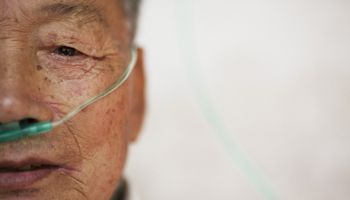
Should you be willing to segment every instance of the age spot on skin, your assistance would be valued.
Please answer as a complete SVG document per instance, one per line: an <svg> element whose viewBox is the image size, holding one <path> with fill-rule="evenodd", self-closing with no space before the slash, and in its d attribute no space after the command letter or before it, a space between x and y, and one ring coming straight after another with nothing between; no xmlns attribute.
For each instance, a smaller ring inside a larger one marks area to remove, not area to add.
<svg viewBox="0 0 350 200"><path fill-rule="evenodd" d="M37 65L37 69L38 71L42 70L42 67L39 65Z"/></svg>
<svg viewBox="0 0 350 200"><path fill-rule="evenodd" d="M51 85L51 80L46 77L45 76L44 81L47 81L49 85L50 83Z"/></svg>

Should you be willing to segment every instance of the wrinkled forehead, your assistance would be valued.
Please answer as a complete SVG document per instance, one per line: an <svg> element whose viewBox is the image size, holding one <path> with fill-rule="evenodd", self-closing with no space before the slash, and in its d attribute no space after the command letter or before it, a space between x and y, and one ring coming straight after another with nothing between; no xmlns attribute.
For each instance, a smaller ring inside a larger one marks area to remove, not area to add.
<svg viewBox="0 0 350 200"><path fill-rule="evenodd" d="M14 23L22 25L28 25L32 26L33 24L46 23L53 21L74 21L76 25L80 27L92 25L98 25L112 34L117 33L123 36L125 35L125 17L123 14L120 4L114 0L0 0L0 20L1 26L8 25Z"/></svg>

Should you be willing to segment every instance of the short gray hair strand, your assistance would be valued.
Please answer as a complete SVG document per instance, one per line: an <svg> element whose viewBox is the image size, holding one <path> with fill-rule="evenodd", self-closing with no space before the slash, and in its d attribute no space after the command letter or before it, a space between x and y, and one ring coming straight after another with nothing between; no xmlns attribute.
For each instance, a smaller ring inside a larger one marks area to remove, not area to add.
<svg viewBox="0 0 350 200"><path fill-rule="evenodd" d="M119 0L123 10L127 18L127 28L129 29L129 33L131 37L131 41L132 40L134 39L137 27L137 19L138 17L140 4L141 0Z"/></svg>

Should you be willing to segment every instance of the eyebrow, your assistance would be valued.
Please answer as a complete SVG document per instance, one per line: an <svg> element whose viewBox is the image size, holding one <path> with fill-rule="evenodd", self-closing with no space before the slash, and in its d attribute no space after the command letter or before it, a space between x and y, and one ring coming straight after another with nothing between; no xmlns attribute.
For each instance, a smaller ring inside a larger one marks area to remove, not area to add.
<svg viewBox="0 0 350 200"><path fill-rule="evenodd" d="M42 14L43 13L47 14L49 17L58 18L56 19L67 17L71 17L79 19L78 23L81 24L91 23L96 22L101 24L105 26L105 24L101 14L101 8L100 8L96 6L92 3L87 3L83 2L79 3L71 2L67 2L69 3L57 3L53 4L45 5L39 8L37 11Z"/></svg>

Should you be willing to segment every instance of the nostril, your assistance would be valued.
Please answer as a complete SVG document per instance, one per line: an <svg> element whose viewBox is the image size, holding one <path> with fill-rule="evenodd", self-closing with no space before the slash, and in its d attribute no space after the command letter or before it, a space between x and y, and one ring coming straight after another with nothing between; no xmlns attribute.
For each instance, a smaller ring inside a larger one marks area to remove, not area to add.
<svg viewBox="0 0 350 200"><path fill-rule="evenodd" d="M28 124L32 124L40 122L39 121L33 118L28 118L27 120Z"/></svg>
<svg viewBox="0 0 350 200"><path fill-rule="evenodd" d="M32 118L27 118L20 120L19 124L20 122L20 127L22 127L37 123L40 122L36 119Z"/></svg>

